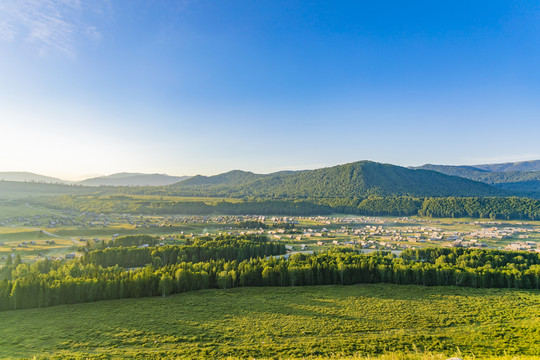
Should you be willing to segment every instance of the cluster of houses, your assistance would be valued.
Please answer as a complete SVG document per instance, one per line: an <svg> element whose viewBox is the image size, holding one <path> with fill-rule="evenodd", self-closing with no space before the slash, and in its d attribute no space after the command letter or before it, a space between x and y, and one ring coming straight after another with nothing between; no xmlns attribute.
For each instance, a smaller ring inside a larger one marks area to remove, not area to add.
<svg viewBox="0 0 540 360"><path fill-rule="evenodd" d="M446 226L444 220L398 217L400 218L356 216L352 217L308 216L304 217L243 215L233 216L138 216L127 214L113 215L65 212L65 216L50 214L0 219L0 226L21 225L31 227L50 227L55 228L63 226L101 228L126 223L136 228L175 227L196 224L211 224L218 228L219 233L234 235L267 234L271 239L286 242L289 251L311 251L321 247L344 246L365 250L382 250L397 251L410 248L430 246L438 246L472 248L503 248L508 250L539 251L540 227L526 223L508 223L488 221L453 222L453 227ZM260 222L268 225L283 224L288 226L250 229L239 229L238 224L243 222ZM25 241L18 244L18 248L36 245L36 241ZM161 245L174 240L175 235L163 237ZM74 259L77 254L68 254L54 259ZM178 232L183 236L193 237L198 235ZM56 243L52 240L46 240L45 244L52 245ZM462 225L459 231L447 229L456 229L456 225ZM206 232L200 235L210 235ZM113 238L119 235L114 233Z"/></svg>
<svg viewBox="0 0 540 360"><path fill-rule="evenodd" d="M491 227L489 228L483 228L479 230L473 232L468 235L471 237L481 239L503 239L515 237L524 238L524 239L529 238L531 233L535 232L535 230L531 228L509 227L500 228L498 227Z"/></svg>
<svg viewBox="0 0 540 360"><path fill-rule="evenodd" d="M513 251L519 251L540 252L540 249L538 248L538 244L532 241L521 241L517 242L513 242L509 244L505 247L506 250Z"/></svg>
<svg viewBox="0 0 540 360"><path fill-rule="evenodd" d="M434 244L438 246L472 248L502 248L496 242L502 239L523 239L523 241L510 243L505 249L536 251L537 243L528 239L531 237L536 238L540 235L540 229L527 223L509 224L490 222L463 222L456 225L466 225L473 230L463 231L448 230L436 226L440 221L429 221L425 219L358 217L272 217L268 218L261 216L233 216L231 217L200 217L199 221L234 223L242 221L263 221L277 223L291 223L297 225L294 230L278 228L269 230L257 229L242 231L228 231L227 234L268 234L271 239L284 241L294 246L295 250L305 250L309 247L347 246L370 250L384 250L397 251L410 248L430 246ZM309 227L298 226L306 223L314 224ZM235 229L231 227L226 229Z"/></svg>
<svg viewBox="0 0 540 360"><path fill-rule="evenodd" d="M471 248L502 248L498 242L501 239L523 239L523 240L511 243L504 249L511 250L540 251L536 241L528 240L532 237L537 239L540 234L540 229L526 223L512 224L479 222L469 223L462 222L463 225L475 225L473 230L465 231L454 231L420 224L416 226L410 224L416 222L424 222L424 219L390 218L383 219L360 217L350 218L313 217L309 218L295 218L301 221L306 219L323 224L318 227L303 229L301 235L287 234L285 230L280 229L268 231L272 238L287 241L288 239L298 241L309 242L317 246L350 246L363 249L384 250L401 250L411 248L428 246L435 243L439 246ZM370 225L357 226L366 223ZM478 225L483 227L477 229Z"/></svg>

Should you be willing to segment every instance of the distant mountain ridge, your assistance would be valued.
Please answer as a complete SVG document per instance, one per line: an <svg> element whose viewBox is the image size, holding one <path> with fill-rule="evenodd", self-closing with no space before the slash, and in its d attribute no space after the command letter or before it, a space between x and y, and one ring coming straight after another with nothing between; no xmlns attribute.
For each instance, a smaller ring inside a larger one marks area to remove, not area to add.
<svg viewBox="0 0 540 360"><path fill-rule="evenodd" d="M53 177L46 176L33 173L29 172L0 172L0 180L4 181L27 182L53 183L56 184L68 184L72 183L72 182Z"/></svg>
<svg viewBox="0 0 540 360"><path fill-rule="evenodd" d="M173 184L191 178L188 176L172 176L164 174L124 173L118 173L106 176L102 176L79 181L70 181L28 172L0 172L0 180L6 181L23 182L29 182L53 184L78 185L91 186L164 186Z"/></svg>
<svg viewBox="0 0 540 360"><path fill-rule="evenodd" d="M513 162L494 164L488 164L472 165L476 168L483 170L494 172L527 171L540 171L540 160L532 160L530 161Z"/></svg>
<svg viewBox="0 0 540 360"><path fill-rule="evenodd" d="M419 169L436 171L447 175L456 176L473 180L496 186L499 188L523 195L540 198L540 160L528 161L516 163L510 163L486 165L461 166L439 165L427 164L412 169ZM519 171L511 169L524 169Z"/></svg>
<svg viewBox="0 0 540 360"><path fill-rule="evenodd" d="M78 182L79 184L89 186L164 186L173 184L190 178L187 176L172 176L164 174L153 174L131 173L118 173L113 175L91 178Z"/></svg>
<svg viewBox="0 0 540 360"><path fill-rule="evenodd" d="M389 196L402 196L406 195L415 196L501 196L507 194L504 190L498 189L482 183L458 177L446 175L435 171L409 169L398 166L367 161L361 161L347 164L314 170L283 172L268 174L257 174L237 170L209 177L203 176L197 176L167 187L170 193L189 196L218 196L292 198L340 198L363 197L372 195Z"/></svg>
<svg viewBox="0 0 540 360"><path fill-rule="evenodd" d="M197 175L192 177L161 174L119 173L73 182L26 172L0 172L0 178L5 180L76 185L90 188L98 186L109 187L142 187L137 192L152 194L167 194L185 196L215 196L249 198L297 199L336 198L358 198L370 196L406 196L423 197L470 196L476 197L520 195L540 197L540 171L490 171L486 165L484 169L473 166L452 166L428 164L417 168L407 168L399 166L368 161L360 161L351 163L313 170L291 171L282 171L269 174L257 174L249 171L235 170L212 176ZM494 164L494 169L535 168L540 161L529 161L520 163Z"/></svg>

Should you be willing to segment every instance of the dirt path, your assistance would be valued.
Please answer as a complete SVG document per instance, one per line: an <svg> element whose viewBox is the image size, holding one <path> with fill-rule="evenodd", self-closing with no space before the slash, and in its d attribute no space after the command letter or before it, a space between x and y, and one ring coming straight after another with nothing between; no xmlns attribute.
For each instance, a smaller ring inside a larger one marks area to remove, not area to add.
<svg viewBox="0 0 540 360"><path fill-rule="evenodd" d="M29 204L31 203L25 203L25 206L34 210L41 211L52 214L56 216L63 216L63 215L59 213L49 209L37 208L31 205Z"/></svg>

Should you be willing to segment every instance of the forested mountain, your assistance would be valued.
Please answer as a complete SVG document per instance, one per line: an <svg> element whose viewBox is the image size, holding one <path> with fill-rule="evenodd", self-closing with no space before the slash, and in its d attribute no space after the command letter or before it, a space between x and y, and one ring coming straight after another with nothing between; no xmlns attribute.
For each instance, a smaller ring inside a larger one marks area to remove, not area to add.
<svg viewBox="0 0 540 360"><path fill-rule="evenodd" d="M540 171L503 171L497 172L493 171L489 171L471 166L457 166L437 165L427 164L414 169L420 169L436 171L444 174L461 177L493 185L514 193L536 197L540 197Z"/></svg>
<svg viewBox="0 0 540 360"><path fill-rule="evenodd" d="M270 174L256 174L249 172L238 170L234 170L226 173L220 174L213 176L207 176L197 175L179 184L180 187L191 186L195 187L200 186L232 186L249 184L257 180L275 177L285 176L294 172L282 172Z"/></svg>
<svg viewBox="0 0 540 360"><path fill-rule="evenodd" d="M484 176L489 176L490 172L476 168L472 166L461 166L441 165L428 164L416 167L411 167L411 169L419 169L436 171L448 175L468 178L477 181Z"/></svg>
<svg viewBox="0 0 540 360"><path fill-rule="evenodd" d="M172 176L164 174L154 174L132 173L118 173L110 175L92 178L78 182L79 184L89 186L160 186L173 184L188 179L188 176Z"/></svg>
<svg viewBox="0 0 540 360"><path fill-rule="evenodd" d="M268 197L275 198L355 198L373 195L388 196L490 196L505 195L504 191L470 180L442 174L434 171L422 170L413 170L398 166L367 161L362 161L348 164L314 170L291 172L282 172L265 175L259 175L248 172L234 171L210 177L197 176L182 182L167 187L166 191L171 194L197 196Z"/></svg>

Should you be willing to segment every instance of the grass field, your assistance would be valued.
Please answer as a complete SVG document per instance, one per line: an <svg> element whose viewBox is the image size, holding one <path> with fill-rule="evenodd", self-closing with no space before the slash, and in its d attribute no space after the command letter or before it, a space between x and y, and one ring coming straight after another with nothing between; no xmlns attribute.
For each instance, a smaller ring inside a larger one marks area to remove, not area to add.
<svg viewBox="0 0 540 360"><path fill-rule="evenodd" d="M540 354L540 295L539 291L481 290L466 288L381 285L360 285L356 286L328 286L285 288L240 288L228 290L207 290L182 294L169 297L130 299L0 313L0 358L96 358L105 359L128 358L144 359L199 358L362 358L368 355L383 359L442 359L457 355L470 359L502 356L507 360L518 354L521 359L537 358Z"/></svg>
<svg viewBox="0 0 540 360"><path fill-rule="evenodd" d="M30 216L46 214L52 213L54 214L58 214L58 212L54 211L41 207L33 205L28 204L23 201L12 201L0 200L0 218L26 216Z"/></svg>
<svg viewBox="0 0 540 360"><path fill-rule="evenodd" d="M109 226L106 228L68 228L48 229L56 235L67 237L105 237L110 238L112 235L117 233L121 235L147 234L154 235L165 235L182 232L199 234L209 232L216 232L220 224L190 224L174 226L141 228L136 228L128 224L120 225Z"/></svg>

